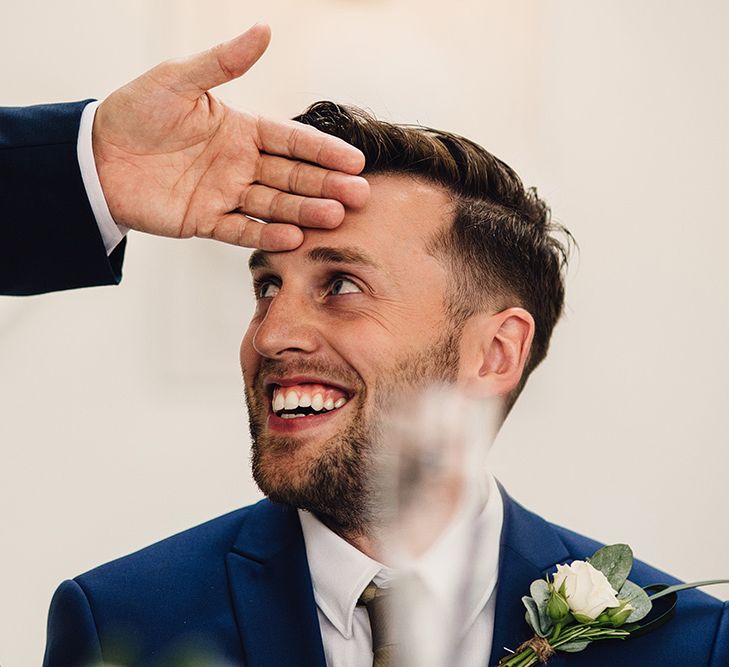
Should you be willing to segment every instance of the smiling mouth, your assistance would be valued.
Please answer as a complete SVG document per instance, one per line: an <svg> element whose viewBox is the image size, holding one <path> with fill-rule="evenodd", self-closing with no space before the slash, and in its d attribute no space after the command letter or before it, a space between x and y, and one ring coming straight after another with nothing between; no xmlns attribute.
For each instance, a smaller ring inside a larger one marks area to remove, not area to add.
<svg viewBox="0 0 729 667"><path fill-rule="evenodd" d="M351 398L346 391L341 388L325 384L309 382L301 382L294 384L288 384L284 385L273 383L269 386L269 398L272 417L283 420L309 420L316 417L328 416L335 413L347 404Z"/></svg>

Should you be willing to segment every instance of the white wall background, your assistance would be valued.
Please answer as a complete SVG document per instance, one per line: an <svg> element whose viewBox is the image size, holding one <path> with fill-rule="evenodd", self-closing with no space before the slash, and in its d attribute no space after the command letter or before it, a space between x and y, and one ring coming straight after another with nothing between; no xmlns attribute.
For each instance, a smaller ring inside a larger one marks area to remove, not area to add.
<svg viewBox="0 0 729 667"><path fill-rule="evenodd" d="M729 6L723 2L548 0L470 1L374 0L162 1L27 0L21 4L3 3L0 22L1 104L16 105L102 96L162 59L198 50L231 36L261 18L273 26L271 51L245 79L219 92L234 105L282 117L294 115L314 100L327 98L364 105L390 120L425 123L466 134L502 157L539 189L580 242L581 254L569 277L567 315L556 331L550 357L536 373L498 440L491 461L510 493L548 518L607 542L628 541L640 557L687 580L729 576L727 397L729 393L729 272L725 256L729 233L723 184L727 175L729 96L726 73ZM0 301L0 662L5 667L40 663L48 602L59 581L258 498L248 470L248 441L237 348L252 307L245 263L248 252L203 241L177 242L132 236L122 286ZM706 590L728 598L729 586Z"/></svg>

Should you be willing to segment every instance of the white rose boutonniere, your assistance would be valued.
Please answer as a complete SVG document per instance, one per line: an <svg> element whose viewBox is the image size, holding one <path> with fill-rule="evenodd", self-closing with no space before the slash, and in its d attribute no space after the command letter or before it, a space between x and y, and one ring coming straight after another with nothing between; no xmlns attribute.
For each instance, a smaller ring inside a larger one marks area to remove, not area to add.
<svg viewBox="0 0 729 667"><path fill-rule="evenodd" d="M607 608L614 608L620 606L617 594L604 574L586 561L575 561L569 565L557 565L557 572L554 576L553 587L560 592L567 602L569 609L576 618L586 618L588 622L594 620Z"/></svg>
<svg viewBox="0 0 729 667"><path fill-rule="evenodd" d="M534 636L499 661L498 667L530 667L538 662L545 663L556 651L579 652L595 641L609 639L624 639L653 630L671 619L679 591L716 583L729 583L729 580L704 581L671 586L658 584L642 588L628 579L633 563L632 551L627 544L605 546L585 561L574 561L570 564L557 565L557 572L550 578L535 580L530 587L530 595L522 598L526 611L526 621L534 631ZM654 607L654 601L662 598L661 603Z"/></svg>

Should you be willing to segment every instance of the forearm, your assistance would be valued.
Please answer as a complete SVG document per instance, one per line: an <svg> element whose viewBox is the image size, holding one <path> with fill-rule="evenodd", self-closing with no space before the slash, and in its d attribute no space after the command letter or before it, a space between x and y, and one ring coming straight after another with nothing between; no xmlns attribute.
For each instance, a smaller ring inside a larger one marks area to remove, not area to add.
<svg viewBox="0 0 729 667"><path fill-rule="evenodd" d="M83 102L20 108L0 108L0 294L23 295L95 285L115 284L120 281L124 247L122 242L108 258L82 179L77 158L77 143L80 118L88 100Z"/></svg>

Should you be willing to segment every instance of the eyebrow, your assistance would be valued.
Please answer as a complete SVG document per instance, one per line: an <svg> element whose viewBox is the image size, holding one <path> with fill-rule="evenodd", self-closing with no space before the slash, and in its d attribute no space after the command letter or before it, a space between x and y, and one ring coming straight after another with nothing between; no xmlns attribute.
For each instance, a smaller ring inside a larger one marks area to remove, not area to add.
<svg viewBox="0 0 729 667"><path fill-rule="evenodd" d="M354 247L332 247L320 246L311 249L307 252L306 257L307 261L314 263L344 264L357 265L378 269L380 266L375 260L365 253ZM269 258L271 253L260 250L255 250L251 255L249 259L249 270L252 271L262 268L271 268L271 263Z"/></svg>

